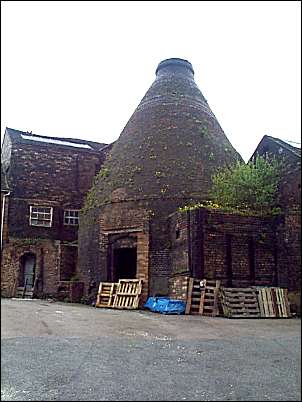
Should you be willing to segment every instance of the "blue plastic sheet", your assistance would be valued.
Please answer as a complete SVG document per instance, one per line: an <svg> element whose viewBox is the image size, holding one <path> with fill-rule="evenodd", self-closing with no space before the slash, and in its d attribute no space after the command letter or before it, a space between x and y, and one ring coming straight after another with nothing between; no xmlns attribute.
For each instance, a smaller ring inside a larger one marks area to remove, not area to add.
<svg viewBox="0 0 302 402"><path fill-rule="evenodd" d="M146 302L144 306L146 308L154 312L158 312L164 314L184 314L185 312L186 303L184 301L178 300L172 300L166 297L149 297Z"/></svg>

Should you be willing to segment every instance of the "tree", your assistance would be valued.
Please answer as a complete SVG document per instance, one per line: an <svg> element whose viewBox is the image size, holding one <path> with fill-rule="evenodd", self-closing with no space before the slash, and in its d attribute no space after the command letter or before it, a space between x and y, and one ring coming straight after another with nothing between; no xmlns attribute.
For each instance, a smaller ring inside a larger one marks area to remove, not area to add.
<svg viewBox="0 0 302 402"><path fill-rule="evenodd" d="M240 211L250 211L262 214L270 214L279 210L278 205L278 186L280 178L282 163L274 158L266 159L261 156L257 156L254 160L246 164L242 162L238 162L231 168L226 168L220 171L213 176L213 185L210 196L214 202L215 202L221 207L233 209Z"/></svg>

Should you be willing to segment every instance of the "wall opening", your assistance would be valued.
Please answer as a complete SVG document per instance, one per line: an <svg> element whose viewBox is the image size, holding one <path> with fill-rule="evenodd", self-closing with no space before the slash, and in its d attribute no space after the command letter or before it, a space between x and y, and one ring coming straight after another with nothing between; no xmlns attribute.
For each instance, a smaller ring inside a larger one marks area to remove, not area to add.
<svg viewBox="0 0 302 402"><path fill-rule="evenodd" d="M133 248L120 248L114 249L114 281L116 282L120 279L135 279L137 270L137 247Z"/></svg>

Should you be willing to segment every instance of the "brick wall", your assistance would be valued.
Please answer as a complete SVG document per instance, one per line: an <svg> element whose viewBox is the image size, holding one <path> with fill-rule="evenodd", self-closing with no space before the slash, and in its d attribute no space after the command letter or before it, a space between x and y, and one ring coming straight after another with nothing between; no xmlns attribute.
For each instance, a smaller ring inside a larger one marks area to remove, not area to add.
<svg viewBox="0 0 302 402"><path fill-rule="evenodd" d="M48 199L61 202L72 203L76 202L81 203L83 197L91 186L94 177L100 167L101 161L101 155L93 151L83 149L79 150L58 145L51 147L40 145L14 144L12 149L10 165L10 183L15 197L24 198Z"/></svg>
<svg viewBox="0 0 302 402"><path fill-rule="evenodd" d="M21 140L16 134L11 135L6 133L2 150L2 163L8 170L9 181L11 193L7 210L7 224L4 229L5 239L4 248L2 254L2 263L1 276L3 281L1 289L3 295L14 296L16 280L20 271L20 259L23 254L30 251L36 255L36 261L37 275L40 275L39 290L41 296L48 294L55 295L58 288L58 280L63 279L70 279L77 269L76 257L76 247L67 245L72 242L76 244L78 236L78 226L64 224L64 209L81 209L84 197L91 186L94 178L105 158L110 146L103 152L94 150L103 144L95 144L95 149L90 149L71 147L48 143L46 144ZM47 206L53 208L52 227L31 226L29 222L30 218L30 206Z"/></svg>
<svg viewBox="0 0 302 402"><path fill-rule="evenodd" d="M103 155L84 149L80 151L58 146L52 147L22 144L13 144L10 160L10 182L12 191L9 212L9 235L14 237L35 238L48 238L72 241L77 239L77 227L64 225L64 209L80 209L85 195L92 184L93 179L101 164ZM29 225L29 205L53 206L53 223L52 228L34 227Z"/></svg>
<svg viewBox="0 0 302 402"><path fill-rule="evenodd" d="M85 221L81 227L79 241L79 264L80 268L79 272L80 278L85 284L85 294L88 295L90 286L92 282L96 282L95 293L100 281L113 281L113 250L115 246L115 241L122 237L124 242L128 240L129 244L134 240L137 250L137 266L136 277L143 280L143 290L142 303L146 300L149 290L149 213L142 205L141 207L135 203L114 203L102 207L100 213L92 210L85 214ZM94 247L90 247L93 243Z"/></svg>
<svg viewBox="0 0 302 402"><path fill-rule="evenodd" d="M54 241L48 240L20 239L11 239L2 252L1 275L1 295L5 297L13 297L15 294L16 288L20 285L19 280L21 272L21 257L29 252L36 256L36 261L35 276L39 277L38 288L38 293L41 295L53 295L56 293L57 285L59 278L59 264L60 258L58 245Z"/></svg>
<svg viewBox="0 0 302 402"><path fill-rule="evenodd" d="M78 247L74 245L62 244L60 244L60 255L59 276L59 280L62 281L68 281L72 279L73 279L76 274L77 270L77 261Z"/></svg>
<svg viewBox="0 0 302 402"><path fill-rule="evenodd" d="M85 292L88 292L90 282L96 282L112 280L110 273L110 264L112 264L112 253L111 249L114 235L136 236L138 244L137 255L138 272L144 276L146 281L144 291L152 296L167 295L169 287L169 279L171 272L171 246L166 216L178 207L181 200L150 200L115 202L112 196L111 203L88 211L82 218L79 233L79 270L81 274L81 278L85 283ZM140 237L145 239L144 246L138 241ZM118 195L121 196L121 190Z"/></svg>
<svg viewBox="0 0 302 402"><path fill-rule="evenodd" d="M287 214L286 214L284 219L278 227L278 241L280 252L278 255L278 266L280 267L278 271L278 276L280 284L289 288L290 291L301 290L301 215L297 212L292 212Z"/></svg>
<svg viewBox="0 0 302 402"><path fill-rule="evenodd" d="M289 214L284 217L266 218L228 214L201 209L185 213L176 213L170 216L169 221L171 244L171 278L177 278L179 274L200 278L221 279L223 286L244 287L253 285L266 286L284 286L292 290L298 289L301 283L300 274L301 259L300 244L300 216L296 214ZM170 293L176 285L172 285L170 279ZM201 267L199 276L197 266Z"/></svg>

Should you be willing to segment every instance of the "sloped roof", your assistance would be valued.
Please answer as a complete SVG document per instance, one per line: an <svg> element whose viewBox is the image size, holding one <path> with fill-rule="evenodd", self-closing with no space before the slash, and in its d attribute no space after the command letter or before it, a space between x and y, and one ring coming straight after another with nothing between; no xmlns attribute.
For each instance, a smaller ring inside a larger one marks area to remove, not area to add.
<svg viewBox="0 0 302 402"><path fill-rule="evenodd" d="M290 152L294 153L296 155L301 157L301 148L295 147L287 142L275 137L270 136L266 136L270 139L280 145L284 148L285 148Z"/></svg>
<svg viewBox="0 0 302 402"><path fill-rule="evenodd" d="M6 133L9 135L13 142L35 145L45 145L47 146L58 145L71 148L77 148L78 150L82 150L99 151L108 144L90 141L79 139L60 137L55 137L45 136L34 134L30 132L26 132L10 128L6 128Z"/></svg>
<svg viewBox="0 0 302 402"><path fill-rule="evenodd" d="M242 158L230 143L203 95L195 83L193 67L187 60L173 58L165 60L158 65L155 80L139 104L114 145L109 156L105 162L96 184L94 196L98 204L114 198L115 201L127 200L178 198L206 198L211 184L211 177L218 167L229 165Z"/></svg>
<svg viewBox="0 0 302 402"><path fill-rule="evenodd" d="M256 155L257 154L261 154L263 153L263 149L265 149L265 145L269 142L277 146L279 146L283 148L289 152L291 154L299 158L300 160L301 156L301 148L295 147L287 142L278 138L266 135L264 135L250 159L251 161Z"/></svg>

